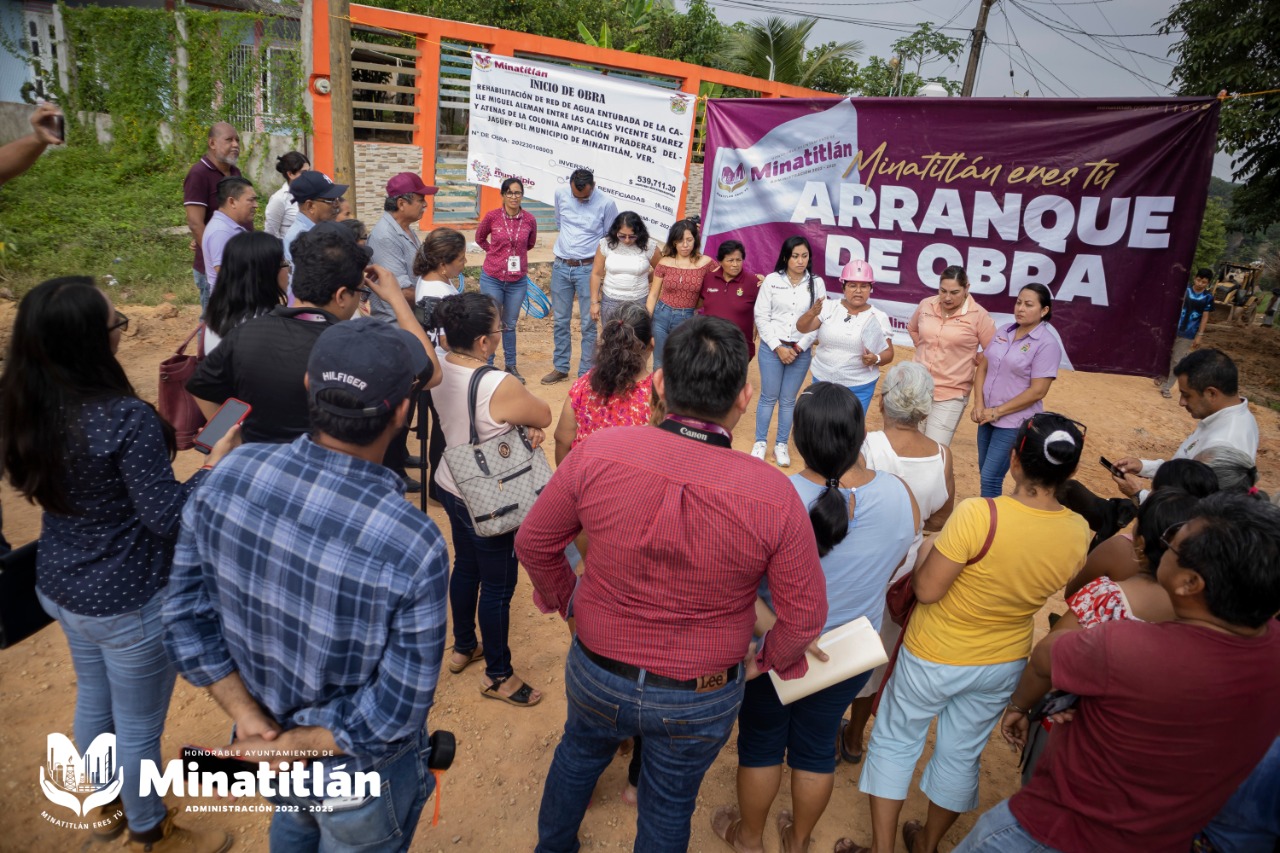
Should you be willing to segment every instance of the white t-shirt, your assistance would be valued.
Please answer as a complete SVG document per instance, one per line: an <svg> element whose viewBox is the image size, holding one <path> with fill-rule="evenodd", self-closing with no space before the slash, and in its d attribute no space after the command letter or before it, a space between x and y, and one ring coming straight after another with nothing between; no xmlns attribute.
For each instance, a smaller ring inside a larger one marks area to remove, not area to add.
<svg viewBox="0 0 1280 853"><path fill-rule="evenodd" d="M602 285L602 295L612 300L625 301L643 301L647 299L650 286L650 274L651 270L649 253L633 244L619 243L615 249L609 247L607 238L602 238L599 243L599 249L605 260L605 273Z"/></svg>
<svg viewBox="0 0 1280 853"><path fill-rule="evenodd" d="M427 280L421 277L416 281L414 298L415 304L424 297L444 298L458 293L456 288L445 282L434 280ZM428 335L435 347L439 359L443 359L447 351L441 343L444 339L444 328L439 328L434 331L429 331Z"/></svg>
<svg viewBox="0 0 1280 853"><path fill-rule="evenodd" d="M817 333L817 345L811 364L814 381L826 381L848 386L859 386L875 381L879 376L879 365L867 366L862 363L862 356L867 353L878 354L886 348L887 332L877 314L877 309L871 308L855 314L850 314L840 299L827 299L818 315L821 323Z"/></svg>

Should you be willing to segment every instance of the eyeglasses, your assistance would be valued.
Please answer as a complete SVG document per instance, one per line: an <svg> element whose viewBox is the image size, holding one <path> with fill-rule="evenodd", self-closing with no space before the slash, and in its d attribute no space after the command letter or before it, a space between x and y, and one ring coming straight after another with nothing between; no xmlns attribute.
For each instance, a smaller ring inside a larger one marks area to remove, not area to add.
<svg viewBox="0 0 1280 853"><path fill-rule="evenodd" d="M506 197L515 198L523 197L524 193L521 191L509 191L502 194Z"/></svg>
<svg viewBox="0 0 1280 853"><path fill-rule="evenodd" d="M357 287L356 292L358 293L361 304L368 303L373 295L373 291L366 287Z"/></svg>
<svg viewBox="0 0 1280 853"><path fill-rule="evenodd" d="M280 265L280 269L290 269L291 265L289 261L283 259Z"/></svg>
<svg viewBox="0 0 1280 853"><path fill-rule="evenodd" d="M119 311L116 311L116 322L108 327L109 333L119 329L123 331L127 331L130 322L128 317Z"/></svg>
<svg viewBox="0 0 1280 853"><path fill-rule="evenodd" d="M625 241L629 242L637 239L637 235L633 233L632 234L620 233L617 235L619 240Z"/></svg>
<svg viewBox="0 0 1280 853"><path fill-rule="evenodd" d="M1160 535L1160 541L1163 546L1172 553L1180 560L1181 556L1177 550L1173 547L1172 542L1178 532L1187 524L1187 520L1173 524Z"/></svg>

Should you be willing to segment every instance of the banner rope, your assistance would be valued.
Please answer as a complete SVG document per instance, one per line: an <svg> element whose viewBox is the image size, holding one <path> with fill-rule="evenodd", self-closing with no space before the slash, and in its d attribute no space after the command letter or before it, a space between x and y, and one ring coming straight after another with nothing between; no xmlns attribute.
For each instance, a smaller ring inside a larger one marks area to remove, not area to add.
<svg viewBox="0 0 1280 853"><path fill-rule="evenodd" d="M1280 93L1280 88L1275 89L1244 93L1229 94L1224 90L1219 93L1217 97L1221 101L1232 99L1266 95Z"/></svg>

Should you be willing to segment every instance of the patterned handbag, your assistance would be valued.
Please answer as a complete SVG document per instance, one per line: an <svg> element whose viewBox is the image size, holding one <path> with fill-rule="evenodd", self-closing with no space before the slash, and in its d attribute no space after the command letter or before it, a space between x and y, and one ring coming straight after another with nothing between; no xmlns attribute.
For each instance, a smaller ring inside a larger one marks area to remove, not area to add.
<svg viewBox="0 0 1280 853"><path fill-rule="evenodd" d="M520 525L551 476L550 466L542 449L531 446L524 427L519 427L481 443L476 428L476 408L479 382L482 376L496 368L485 366L474 371L469 384L468 403L470 422L470 440L468 444L446 448L443 455L468 511L476 534L485 537L497 536L512 531Z"/></svg>

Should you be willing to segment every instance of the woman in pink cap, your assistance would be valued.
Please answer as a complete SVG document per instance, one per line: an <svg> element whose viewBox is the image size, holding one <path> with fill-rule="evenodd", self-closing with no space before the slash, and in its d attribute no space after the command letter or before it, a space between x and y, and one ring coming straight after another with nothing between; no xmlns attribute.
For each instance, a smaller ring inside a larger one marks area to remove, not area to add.
<svg viewBox="0 0 1280 853"><path fill-rule="evenodd" d="M839 300L828 299L817 302L796 321L796 328L803 333L817 332L817 344L811 365L814 382L826 381L846 386L853 392L862 405L864 413L868 411L880 376L879 367L893 362L894 350L889 338L890 326L888 316L868 302L874 285L875 272L870 264L862 260L853 260L844 267L841 274L843 298Z"/></svg>

